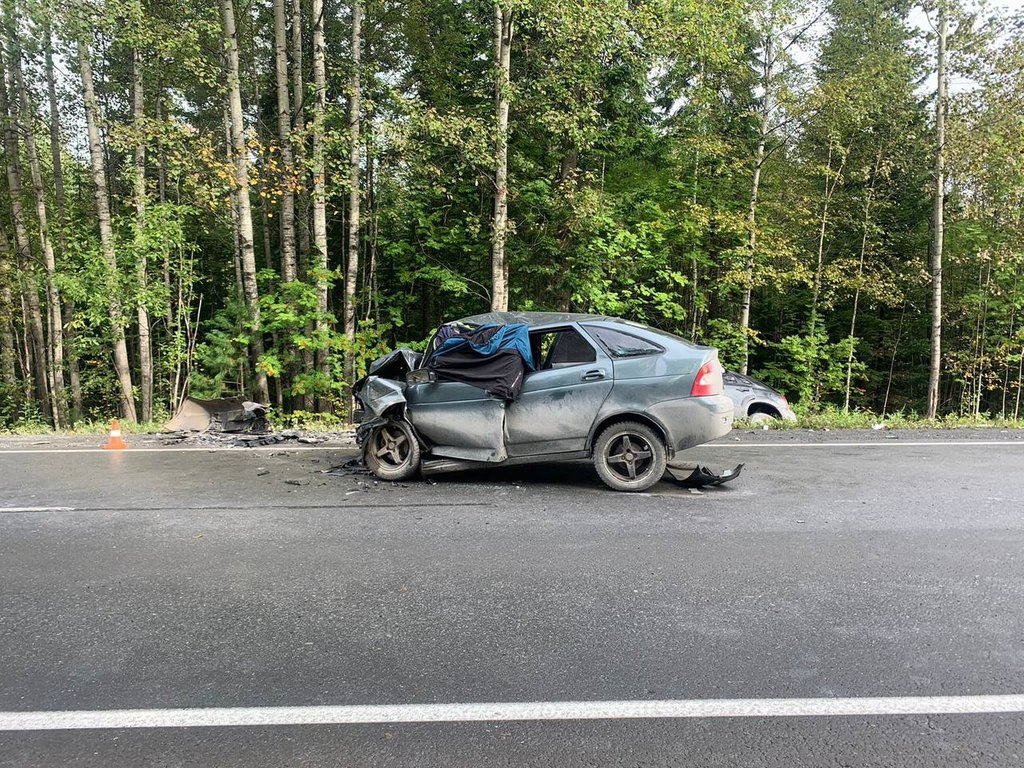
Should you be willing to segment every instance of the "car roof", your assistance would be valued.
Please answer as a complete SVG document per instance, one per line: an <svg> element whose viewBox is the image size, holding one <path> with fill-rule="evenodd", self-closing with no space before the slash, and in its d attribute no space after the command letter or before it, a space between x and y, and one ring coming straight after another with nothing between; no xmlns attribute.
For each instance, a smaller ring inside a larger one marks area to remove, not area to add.
<svg viewBox="0 0 1024 768"><path fill-rule="evenodd" d="M573 323L585 323L624 331L630 333L648 334L645 338L660 344L669 343L681 345L693 350L709 349L709 348L651 326L617 317L597 314L548 312L489 312L459 319L456 322L471 326L490 325L504 325L516 323L526 324L530 329L540 329Z"/></svg>
<svg viewBox="0 0 1024 768"><path fill-rule="evenodd" d="M458 322L469 325L503 325L519 323L524 324L532 328L543 326L577 322L596 321L626 322L618 318L602 315L581 313L539 312L488 312L460 319Z"/></svg>

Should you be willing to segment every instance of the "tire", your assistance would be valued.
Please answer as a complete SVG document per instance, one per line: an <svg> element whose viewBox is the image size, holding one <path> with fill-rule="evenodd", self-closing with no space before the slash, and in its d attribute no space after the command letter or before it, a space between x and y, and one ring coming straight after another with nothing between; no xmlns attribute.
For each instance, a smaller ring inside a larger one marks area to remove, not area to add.
<svg viewBox="0 0 1024 768"><path fill-rule="evenodd" d="M617 491L632 492L644 491L659 481L665 473L667 461L665 445L660 435L650 427L638 422L625 421L613 424L602 431L594 442L593 459L596 470L602 481L610 488Z"/></svg>
<svg viewBox="0 0 1024 768"><path fill-rule="evenodd" d="M411 478L419 471L421 455L420 445L411 425L405 419L395 419L373 429L367 439L365 458L366 465L380 480L397 481Z"/></svg>
<svg viewBox="0 0 1024 768"><path fill-rule="evenodd" d="M748 419L751 423L756 424L778 420L778 417L773 414L762 411L758 411L749 415Z"/></svg>

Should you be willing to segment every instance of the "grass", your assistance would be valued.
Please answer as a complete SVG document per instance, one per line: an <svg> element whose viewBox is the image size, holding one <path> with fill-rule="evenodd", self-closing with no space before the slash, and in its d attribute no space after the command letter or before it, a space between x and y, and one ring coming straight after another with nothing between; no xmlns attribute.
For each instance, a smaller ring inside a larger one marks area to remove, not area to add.
<svg viewBox="0 0 1024 768"><path fill-rule="evenodd" d="M110 420L97 420L93 419L76 422L73 426L60 430L55 430L40 418L23 418L9 426L0 425L0 435L13 435L26 436L59 434L68 435L107 435L111 426ZM276 414L272 411L269 417L272 430L293 429L314 432L334 432L352 430L353 426L334 414L320 414L304 412L297 412L289 414ZM165 432L165 422L171 417L164 415L147 422L133 423L121 420L121 431L126 434L148 434Z"/></svg>
<svg viewBox="0 0 1024 768"><path fill-rule="evenodd" d="M797 408L797 421L773 421L754 424L745 420L737 420L734 427L738 429L762 428L766 425L773 430L813 429L817 430L872 429L878 423L890 429L1024 429L1024 421L985 416L977 417L950 415L931 420L925 419L916 413L902 411L881 416L868 410L852 410L847 412L831 405L813 412ZM271 429L299 429L311 432L333 432L350 430L354 427L337 415L312 413L299 411L289 414L270 413ZM59 433L38 418L25 418L8 427L0 426L0 435L43 435ZM76 423L72 428L60 430L59 434L78 435L106 435L110 428L110 422L106 420L87 420ZM164 431L165 417L142 423L121 422L122 431L127 434L158 433Z"/></svg>
<svg viewBox="0 0 1024 768"><path fill-rule="evenodd" d="M734 428L759 428L767 424L770 429L779 430L814 429L818 430L835 429L871 429L880 424L890 429L1024 429L1024 420L1015 420L983 415L979 417L954 415L941 416L935 419L926 419L914 412L897 412L881 416L869 410L858 410L845 411L837 407L828 407L812 412L796 407L797 421L773 421L754 424L745 420L737 420Z"/></svg>

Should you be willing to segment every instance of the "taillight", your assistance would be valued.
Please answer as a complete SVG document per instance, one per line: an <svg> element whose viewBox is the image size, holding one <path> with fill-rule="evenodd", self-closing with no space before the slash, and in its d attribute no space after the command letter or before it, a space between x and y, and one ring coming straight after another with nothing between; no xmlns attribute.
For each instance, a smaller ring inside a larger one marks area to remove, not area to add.
<svg viewBox="0 0 1024 768"><path fill-rule="evenodd" d="M784 394L780 392L780 396L784 404L788 406L789 405L788 400Z"/></svg>
<svg viewBox="0 0 1024 768"><path fill-rule="evenodd" d="M720 395L723 391L723 368L717 359L712 359L705 363L698 371L691 392L691 397Z"/></svg>

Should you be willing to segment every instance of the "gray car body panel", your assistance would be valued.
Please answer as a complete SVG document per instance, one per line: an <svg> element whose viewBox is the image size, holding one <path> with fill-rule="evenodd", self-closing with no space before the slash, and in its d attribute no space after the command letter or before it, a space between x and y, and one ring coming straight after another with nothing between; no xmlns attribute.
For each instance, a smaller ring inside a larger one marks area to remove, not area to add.
<svg viewBox="0 0 1024 768"><path fill-rule="evenodd" d="M587 455L602 427L612 421L629 418L651 424L664 435L669 454L721 437L731 429L734 403L726 396L690 397L696 374L704 363L718 356L716 351L631 322L605 316L562 313L485 313L457 321L469 325L525 323L533 334L572 329L593 347L596 360L529 372L519 400L507 404L466 383L442 381L411 383L389 382L400 389L408 418L424 442L428 457L477 462L515 462ZM657 353L615 358L596 335L602 327L629 334L659 347ZM389 388L386 407L393 407L395 391ZM437 466L457 466L457 462L438 461ZM384 412L379 406L366 406L377 415ZM374 381L372 394L380 389Z"/></svg>
<svg viewBox="0 0 1024 768"><path fill-rule="evenodd" d="M360 400L366 409L376 417L381 417L394 406L406 403L405 386L400 382L395 380L377 376L368 376L364 381L359 393Z"/></svg>
<svg viewBox="0 0 1024 768"><path fill-rule="evenodd" d="M436 381L405 385L405 398L408 404L408 418L419 434L431 444L430 452L435 455L460 459L489 462L500 462L506 458L505 423L506 403L485 393L482 389L460 382Z"/></svg>
<svg viewBox="0 0 1024 768"><path fill-rule="evenodd" d="M747 418L751 413L753 408L756 413L757 405L775 410L783 420L796 421L797 417L781 394L767 385L748 375L727 371L724 375L724 393L734 402L735 414L737 418ZM736 379L735 383L730 383L730 378Z"/></svg>

